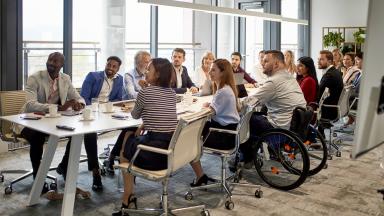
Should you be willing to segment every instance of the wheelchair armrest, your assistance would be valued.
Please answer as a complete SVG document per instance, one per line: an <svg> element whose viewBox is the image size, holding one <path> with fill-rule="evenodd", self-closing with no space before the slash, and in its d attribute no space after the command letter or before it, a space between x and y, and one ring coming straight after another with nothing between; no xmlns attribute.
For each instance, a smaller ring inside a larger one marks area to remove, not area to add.
<svg viewBox="0 0 384 216"><path fill-rule="evenodd" d="M324 104L321 106L325 107L338 108L341 106L335 105Z"/></svg>
<svg viewBox="0 0 384 216"><path fill-rule="evenodd" d="M209 128L209 131L212 132L226 133L231 134L236 134L234 135L238 134L238 133L237 129L235 132L235 130L231 130L216 128Z"/></svg>

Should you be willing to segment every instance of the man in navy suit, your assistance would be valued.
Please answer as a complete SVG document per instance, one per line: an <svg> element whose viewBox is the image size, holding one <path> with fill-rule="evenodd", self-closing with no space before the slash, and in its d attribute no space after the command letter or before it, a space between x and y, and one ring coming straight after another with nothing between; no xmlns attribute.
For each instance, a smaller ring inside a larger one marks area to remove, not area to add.
<svg viewBox="0 0 384 216"><path fill-rule="evenodd" d="M107 59L107 63L104 70L105 71L89 72L84 81L82 86L80 95L84 98L86 105L90 105L92 98L98 98L104 102L111 101L118 101L122 100L123 82L123 77L117 73L122 63L120 59L116 56L112 56ZM88 169L93 172L93 182L92 189L95 191L99 191L103 189L99 168L97 148L97 133L84 134L84 145L87 153L88 159ZM68 144L63 158L61 162L58 167L57 172L65 177L69 156L70 145Z"/></svg>
<svg viewBox="0 0 384 216"><path fill-rule="evenodd" d="M188 74L187 67L183 66L182 65L185 60L185 53L184 49L180 48L175 48L172 53L172 63L175 70L176 80L175 78L173 84L172 82L172 87L177 94L181 94L185 93L189 88L192 93L197 93L198 89L192 81Z"/></svg>

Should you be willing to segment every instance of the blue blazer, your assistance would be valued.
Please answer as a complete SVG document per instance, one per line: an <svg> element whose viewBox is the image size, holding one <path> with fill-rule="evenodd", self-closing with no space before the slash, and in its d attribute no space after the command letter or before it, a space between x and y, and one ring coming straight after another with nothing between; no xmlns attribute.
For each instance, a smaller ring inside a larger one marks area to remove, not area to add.
<svg viewBox="0 0 384 216"><path fill-rule="evenodd" d="M104 77L105 75L104 71L99 71L97 72L90 72L86 77L82 85L81 92L80 94L84 99L87 105L91 105L91 99L93 98L97 98L99 95L104 81ZM123 77L119 74L118 74L113 83L112 89L109 96L109 101L118 101L122 100L123 82Z"/></svg>

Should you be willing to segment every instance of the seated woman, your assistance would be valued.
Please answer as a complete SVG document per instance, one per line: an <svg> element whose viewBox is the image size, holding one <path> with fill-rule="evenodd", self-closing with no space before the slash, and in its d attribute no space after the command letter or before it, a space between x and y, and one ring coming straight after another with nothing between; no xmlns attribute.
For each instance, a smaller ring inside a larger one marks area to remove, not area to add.
<svg viewBox="0 0 384 216"><path fill-rule="evenodd" d="M176 103L176 94L170 86L171 81L174 70L172 65L167 59L155 58L150 63L145 78L149 86L141 90L138 95L135 105L131 114L134 119L142 118L144 124L138 130L135 135L131 133L126 142L124 142L122 150L120 154L120 160L122 163L130 161L136 151L138 143L158 148L167 149L177 124ZM156 153L142 151L136 158L134 165L141 168L151 170L162 170L167 168L167 157ZM136 208L136 199L133 194L134 176L128 173L124 173L124 193L122 199L122 208L129 208L132 203ZM127 215L120 211L112 214L113 216L122 215ZM140 136L142 130L148 131L145 135Z"/></svg>
<svg viewBox="0 0 384 216"><path fill-rule="evenodd" d="M351 95L349 99L349 102L352 107L350 108L353 110L357 110L357 106L358 102L356 100L354 103L355 98L358 98L359 94L360 84L361 77L362 75L363 57L363 53L361 52L359 53L357 53L355 57L355 65L359 70L359 72L355 77L352 83L351 82L352 87L352 91ZM345 123L344 127L346 127L354 123L355 121L355 116L351 114L348 114L348 119L347 123Z"/></svg>
<svg viewBox="0 0 384 216"><path fill-rule="evenodd" d="M203 106L211 109L214 114L210 122L207 122L203 130L202 134L204 142L204 146L212 148L225 150L234 148L235 143L235 135L228 135L221 133L209 133L209 127L225 129L235 130L240 119L238 111L238 107L237 92L234 80L232 69L230 62L224 59L218 59L214 61L209 73L211 79L214 83L213 88L214 95L211 103L205 103ZM196 175L196 180L190 185L193 187L208 183L209 178L204 173L200 161L190 163Z"/></svg>
<svg viewBox="0 0 384 216"><path fill-rule="evenodd" d="M294 76L296 75L297 69L296 65L294 63L294 59L295 59L293 51L289 50L286 50L284 53L284 58L286 66L288 72Z"/></svg>
<svg viewBox="0 0 384 216"><path fill-rule="evenodd" d="M215 59L215 58L214 54L210 51L206 51L203 55L201 63L201 65L196 69L195 74L197 77L196 81L200 89L202 87L206 80L210 80L209 75L209 71L213 62Z"/></svg>
<svg viewBox="0 0 384 216"><path fill-rule="evenodd" d="M311 102L316 102L317 94L319 88L318 79L317 81L316 71L313 59L310 57L305 56L298 59L297 70L297 76L296 78L303 92L305 100L306 100L308 106Z"/></svg>

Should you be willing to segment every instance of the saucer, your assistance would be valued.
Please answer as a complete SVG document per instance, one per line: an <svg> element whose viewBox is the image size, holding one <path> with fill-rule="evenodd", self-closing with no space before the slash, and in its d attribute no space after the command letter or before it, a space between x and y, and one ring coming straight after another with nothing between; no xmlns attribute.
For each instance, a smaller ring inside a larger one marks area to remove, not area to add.
<svg viewBox="0 0 384 216"><path fill-rule="evenodd" d="M106 113L107 114L116 112L113 110L111 111L104 111L101 113Z"/></svg>
<svg viewBox="0 0 384 216"><path fill-rule="evenodd" d="M56 118L61 117L61 114L59 113L55 114L57 115L52 115L48 113L48 114L45 115L46 118Z"/></svg>
<svg viewBox="0 0 384 216"><path fill-rule="evenodd" d="M82 117L81 116L80 121L92 121L96 119L93 117L92 117L89 119L85 119Z"/></svg>

